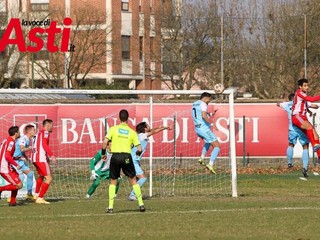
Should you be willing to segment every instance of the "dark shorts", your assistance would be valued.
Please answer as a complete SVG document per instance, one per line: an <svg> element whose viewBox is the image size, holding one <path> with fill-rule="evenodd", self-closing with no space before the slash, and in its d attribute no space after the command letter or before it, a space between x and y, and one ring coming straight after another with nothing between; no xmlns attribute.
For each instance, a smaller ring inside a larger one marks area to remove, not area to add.
<svg viewBox="0 0 320 240"><path fill-rule="evenodd" d="M110 178L113 179L117 179L120 177L120 173L121 169L126 176L130 178L135 177L136 174L131 154L127 153L113 153L110 162Z"/></svg>

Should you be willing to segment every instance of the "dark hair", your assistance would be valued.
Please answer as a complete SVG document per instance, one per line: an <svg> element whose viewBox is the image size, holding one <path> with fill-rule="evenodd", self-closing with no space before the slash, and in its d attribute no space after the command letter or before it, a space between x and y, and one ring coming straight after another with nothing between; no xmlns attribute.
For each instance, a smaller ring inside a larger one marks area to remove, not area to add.
<svg viewBox="0 0 320 240"><path fill-rule="evenodd" d="M129 114L127 110L123 109L119 112L119 117L121 122L124 122L128 120L129 116Z"/></svg>
<svg viewBox="0 0 320 240"><path fill-rule="evenodd" d="M15 134L15 133L19 132L19 127L17 126L11 126L8 130L9 137L10 136L14 136Z"/></svg>
<svg viewBox="0 0 320 240"><path fill-rule="evenodd" d="M145 128L147 127L147 123L146 122L143 122L139 123L136 127L136 131L138 134L141 133L145 133Z"/></svg>
<svg viewBox="0 0 320 240"><path fill-rule="evenodd" d="M48 123L51 124L54 122L50 119L44 119L42 123L43 127L44 126Z"/></svg>
<svg viewBox="0 0 320 240"><path fill-rule="evenodd" d="M304 83L308 83L308 80L303 78L304 79L299 79L298 82L298 86L303 86Z"/></svg>
<svg viewBox="0 0 320 240"><path fill-rule="evenodd" d="M35 126L31 124L29 124L25 126L24 131L27 132L33 128L35 128Z"/></svg>
<svg viewBox="0 0 320 240"><path fill-rule="evenodd" d="M207 92L203 92L200 97L200 99L203 99L205 97L211 97L211 94Z"/></svg>
<svg viewBox="0 0 320 240"><path fill-rule="evenodd" d="M295 95L296 94L292 93L288 95L289 102L290 101L292 101Z"/></svg>

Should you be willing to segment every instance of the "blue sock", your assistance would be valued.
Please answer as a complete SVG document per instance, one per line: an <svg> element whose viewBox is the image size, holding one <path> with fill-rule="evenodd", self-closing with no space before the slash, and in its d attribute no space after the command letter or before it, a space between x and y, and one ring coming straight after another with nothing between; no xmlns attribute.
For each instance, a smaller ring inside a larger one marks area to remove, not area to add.
<svg viewBox="0 0 320 240"><path fill-rule="evenodd" d="M302 156L302 158L303 168L308 169L309 155L309 150L307 149L303 149Z"/></svg>
<svg viewBox="0 0 320 240"><path fill-rule="evenodd" d="M293 147L292 146L288 146L286 153L288 162L288 164L291 164L292 163L293 153Z"/></svg>
<svg viewBox="0 0 320 240"><path fill-rule="evenodd" d="M210 161L210 165L213 165L215 160L216 160L217 157L220 151L220 148L219 147L215 147L212 152L211 154Z"/></svg>
<svg viewBox="0 0 320 240"><path fill-rule="evenodd" d="M30 195L32 192L33 182L33 178L34 174L32 170L31 172L27 174L27 190Z"/></svg>
<svg viewBox="0 0 320 240"><path fill-rule="evenodd" d="M201 157L205 158L203 157L205 157L207 152L209 149L211 145L210 143L205 143L203 147Z"/></svg>
<svg viewBox="0 0 320 240"><path fill-rule="evenodd" d="M141 188L143 185L147 180L147 178L139 178L138 183ZM135 194L133 190L132 190L130 194L130 196L135 196Z"/></svg>

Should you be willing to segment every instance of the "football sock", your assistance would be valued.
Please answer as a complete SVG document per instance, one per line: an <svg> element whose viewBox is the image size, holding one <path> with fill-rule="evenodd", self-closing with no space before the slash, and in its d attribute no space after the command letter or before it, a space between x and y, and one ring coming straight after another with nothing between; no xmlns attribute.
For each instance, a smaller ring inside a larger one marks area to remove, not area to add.
<svg viewBox="0 0 320 240"><path fill-rule="evenodd" d="M122 180L122 179L123 178L119 177L117 183L115 193L117 194L119 190L120 184Z"/></svg>
<svg viewBox="0 0 320 240"><path fill-rule="evenodd" d="M45 182L43 182L41 186L40 193L39 194L39 198L43 198L47 191L49 187L49 184Z"/></svg>
<svg viewBox="0 0 320 240"><path fill-rule="evenodd" d="M209 149L211 145L210 143L205 143L202 150L201 158L204 159L207 153L207 152Z"/></svg>
<svg viewBox="0 0 320 240"><path fill-rule="evenodd" d="M290 163L291 165L293 156L294 150L293 152L294 148L292 146L288 146L286 153L288 162L289 165Z"/></svg>
<svg viewBox="0 0 320 240"><path fill-rule="evenodd" d="M95 191L96 189L99 185L101 180L99 179L101 178L96 178L93 182L89 189L87 193L90 195L92 195Z"/></svg>
<svg viewBox="0 0 320 240"><path fill-rule="evenodd" d="M30 171L27 175L27 190L29 194L32 193L33 181L33 177L34 175L33 171Z"/></svg>
<svg viewBox="0 0 320 240"><path fill-rule="evenodd" d="M140 190L143 185L147 180L147 178L140 178L138 181L138 183L140 187ZM130 196L135 196L135 193L133 189L130 194Z"/></svg>
<svg viewBox="0 0 320 240"><path fill-rule="evenodd" d="M11 197L10 202L11 204L16 203L16 198L18 191L19 190L14 190L12 191L11 192Z"/></svg>
<svg viewBox="0 0 320 240"><path fill-rule="evenodd" d="M302 158L303 168L308 169L309 155L309 150L307 149L303 149L302 156Z"/></svg>
<svg viewBox="0 0 320 240"><path fill-rule="evenodd" d="M212 165L214 164L215 160L217 157L220 151L220 148L219 147L215 147L212 152L210 157L210 161L209 164Z"/></svg>
<svg viewBox="0 0 320 240"><path fill-rule="evenodd" d="M40 190L43 180L43 178L42 177L38 177L36 181L36 184L35 193L39 194Z"/></svg>
<svg viewBox="0 0 320 240"><path fill-rule="evenodd" d="M139 184L136 184L132 186L135 193L136 194L139 206L144 205L142 198L141 189Z"/></svg>
<svg viewBox="0 0 320 240"><path fill-rule="evenodd" d="M109 187L109 209L113 209L114 202L115 196L115 192L116 186L112 184L110 184Z"/></svg>

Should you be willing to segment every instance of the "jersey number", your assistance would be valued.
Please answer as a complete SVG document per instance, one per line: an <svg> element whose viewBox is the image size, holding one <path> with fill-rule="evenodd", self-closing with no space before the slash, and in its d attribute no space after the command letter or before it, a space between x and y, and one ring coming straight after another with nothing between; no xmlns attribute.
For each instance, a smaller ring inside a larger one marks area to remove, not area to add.
<svg viewBox="0 0 320 240"><path fill-rule="evenodd" d="M197 116L196 109L194 108L192 108L193 112L195 118L197 118Z"/></svg>

